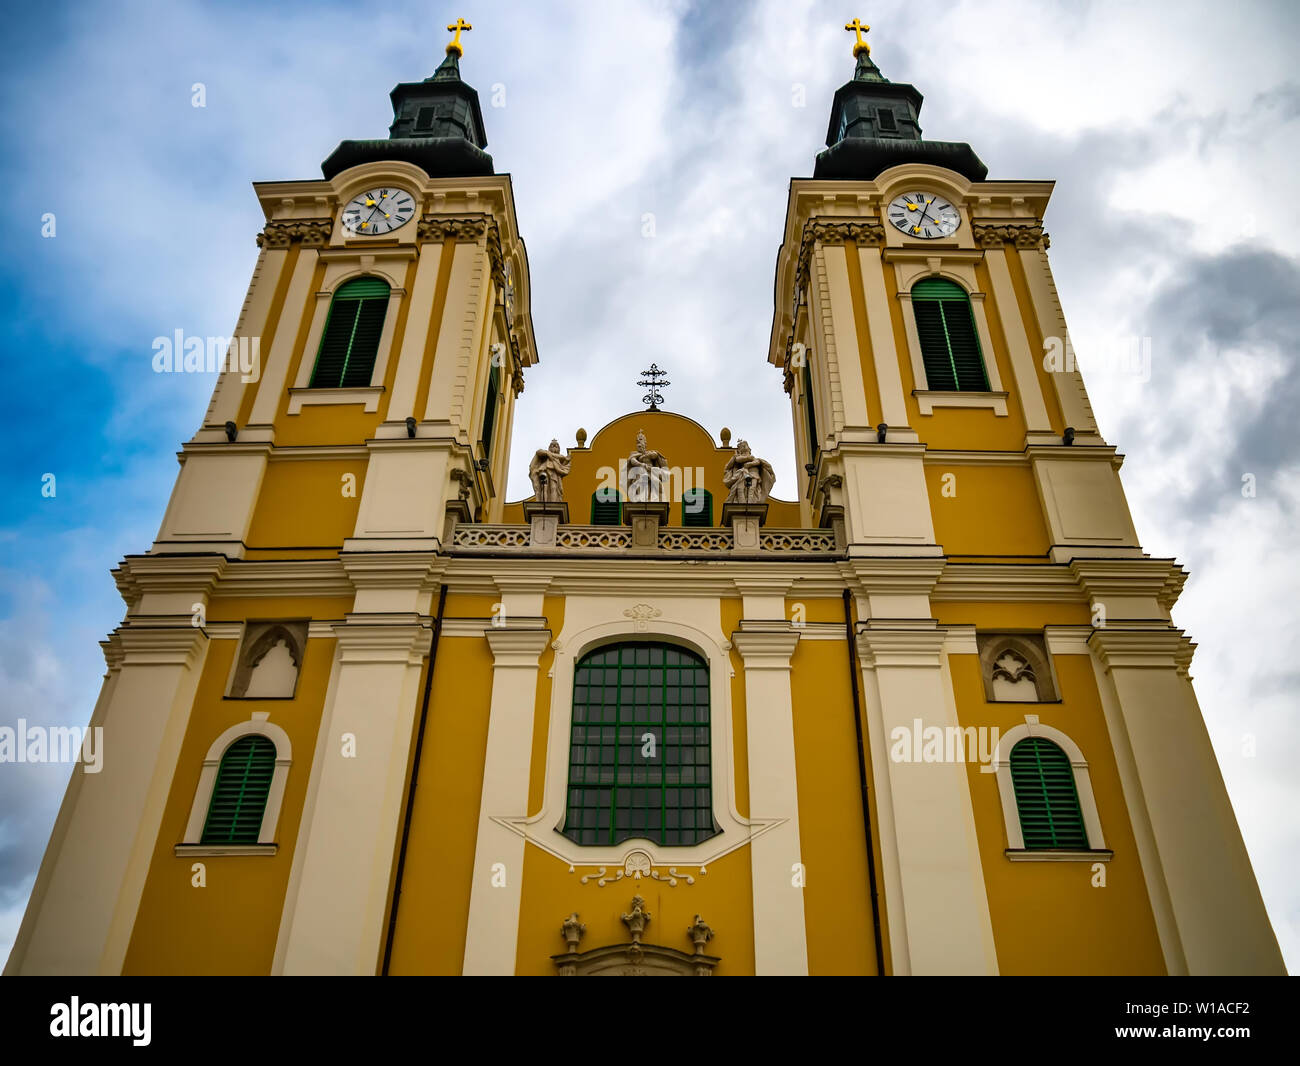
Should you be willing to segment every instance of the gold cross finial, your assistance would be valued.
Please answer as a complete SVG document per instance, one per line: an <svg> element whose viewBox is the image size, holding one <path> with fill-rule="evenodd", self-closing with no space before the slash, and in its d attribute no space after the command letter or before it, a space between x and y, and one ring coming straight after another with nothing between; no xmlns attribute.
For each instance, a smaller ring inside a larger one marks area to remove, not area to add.
<svg viewBox="0 0 1300 1066"><path fill-rule="evenodd" d="M856 41L854 45L853 52L855 59L863 52L870 53L870 46L863 38L863 33L870 29L869 25L862 24L860 19L856 18L844 26L846 31L854 31L856 34Z"/></svg>
<svg viewBox="0 0 1300 1066"><path fill-rule="evenodd" d="M450 54L454 53L459 57L463 57L464 51L460 39L461 31L472 31L472 26L462 18L458 18L456 22L447 26L447 31L454 31L454 35L451 41L446 45L446 52Z"/></svg>

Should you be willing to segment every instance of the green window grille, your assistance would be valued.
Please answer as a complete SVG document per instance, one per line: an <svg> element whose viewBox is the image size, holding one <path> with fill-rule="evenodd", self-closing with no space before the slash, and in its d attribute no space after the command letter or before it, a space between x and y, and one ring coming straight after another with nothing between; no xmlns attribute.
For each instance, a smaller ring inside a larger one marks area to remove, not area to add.
<svg viewBox="0 0 1300 1066"><path fill-rule="evenodd" d="M222 756L201 839L201 844L257 844L260 835L261 825L275 767L276 751L274 743L263 735L248 735L235 740Z"/></svg>
<svg viewBox="0 0 1300 1066"><path fill-rule="evenodd" d="M389 286L379 278L364 277L350 281L338 289L332 300L324 333L310 382L310 387L361 387L370 386L390 295Z"/></svg>
<svg viewBox="0 0 1300 1066"><path fill-rule="evenodd" d="M809 462L815 462L819 450L810 363L806 360L803 365L803 394L809 446Z"/></svg>
<svg viewBox="0 0 1300 1066"><path fill-rule="evenodd" d="M1029 737L1016 744L1010 754L1010 768L1025 849L1087 849L1089 845L1076 789L1072 766L1066 753L1055 743L1040 737Z"/></svg>
<svg viewBox="0 0 1300 1066"><path fill-rule="evenodd" d="M608 488L600 488L592 495L591 514L591 525L622 525L622 502L620 493L616 489Z"/></svg>
<svg viewBox="0 0 1300 1066"><path fill-rule="evenodd" d="M684 490L682 497L682 525L689 527L713 527L712 499L711 493L701 488Z"/></svg>
<svg viewBox="0 0 1300 1066"><path fill-rule="evenodd" d="M989 387L968 295L958 286L944 279L932 278L923 280L913 287L911 294L928 389L942 391L987 391Z"/></svg>
<svg viewBox="0 0 1300 1066"><path fill-rule="evenodd" d="M498 405L500 372L498 367L494 365L490 368L481 439L485 458L490 457L492 448L496 411Z"/></svg>
<svg viewBox="0 0 1300 1066"><path fill-rule="evenodd" d="M632 838L646 838L663 845L693 845L719 833L712 810L709 674L705 660L683 648L659 643L639 642L609 646L581 658L575 671L567 809L564 834L580 845L610 845Z"/></svg>

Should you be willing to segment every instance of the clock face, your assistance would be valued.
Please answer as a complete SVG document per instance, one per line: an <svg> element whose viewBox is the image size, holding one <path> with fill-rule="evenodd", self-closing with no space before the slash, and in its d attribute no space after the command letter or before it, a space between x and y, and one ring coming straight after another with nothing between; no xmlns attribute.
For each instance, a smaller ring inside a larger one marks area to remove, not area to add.
<svg viewBox="0 0 1300 1066"><path fill-rule="evenodd" d="M909 192L896 197L888 206L888 217L894 226L908 236L929 239L951 236L960 226L960 215L957 209L945 199L935 194L920 192Z"/></svg>
<svg viewBox="0 0 1300 1066"><path fill-rule="evenodd" d="M355 235L386 234L400 227L413 217L415 205L412 196L399 188L379 187L360 194L352 199L343 210L342 219L345 230Z"/></svg>

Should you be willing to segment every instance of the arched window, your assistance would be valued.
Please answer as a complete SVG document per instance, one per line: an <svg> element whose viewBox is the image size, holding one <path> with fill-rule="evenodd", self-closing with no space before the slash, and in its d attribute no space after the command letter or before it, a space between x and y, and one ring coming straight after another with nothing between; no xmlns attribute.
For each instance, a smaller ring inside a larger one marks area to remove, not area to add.
<svg viewBox="0 0 1300 1066"><path fill-rule="evenodd" d="M490 369L482 429L481 443L484 457L491 457L497 409L500 393L500 372L498 367L494 365Z"/></svg>
<svg viewBox="0 0 1300 1066"><path fill-rule="evenodd" d="M311 388L361 387L370 386L390 295L390 287L382 279L367 276L349 281L337 290L332 300L324 333L310 382Z"/></svg>
<svg viewBox="0 0 1300 1066"><path fill-rule="evenodd" d="M1024 847L1030 850L1053 849L1088 849L1089 843L1070 758L1060 746L1041 736L1029 736L1015 744L1009 755L1010 770Z"/></svg>
<svg viewBox="0 0 1300 1066"><path fill-rule="evenodd" d="M616 488L600 488L592 495L591 518L591 524L598 525L622 525L621 495Z"/></svg>
<svg viewBox="0 0 1300 1066"><path fill-rule="evenodd" d="M712 499L711 493L702 488L686 489L682 495L682 525L689 527L713 527Z"/></svg>
<svg viewBox="0 0 1300 1066"><path fill-rule="evenodd" d="M910 291L928 389L939 391L988 391L989 386L968 295L957 284L942 278L927 278L917 283Z"/></svg>
<svg viewBox="0 0 1300 1066"><path fill-rule="evenodd" d="M211 797L200 841L204 845L258 844L261 833L263 818L276 766L277 751L275 743L265 735L251 734L236 739L222 755Z"/></svg>
<svg viewBox="0 0 1300 1066"><path fill-rule="evenodd" d="M609 646L584 656L575 667L569 778L564 835L581 845L610 845L632 838L645 838L663 845L694 845L718 833L712 811L709 674L707 663L694 653L673 645L639 642Z"/></svg>

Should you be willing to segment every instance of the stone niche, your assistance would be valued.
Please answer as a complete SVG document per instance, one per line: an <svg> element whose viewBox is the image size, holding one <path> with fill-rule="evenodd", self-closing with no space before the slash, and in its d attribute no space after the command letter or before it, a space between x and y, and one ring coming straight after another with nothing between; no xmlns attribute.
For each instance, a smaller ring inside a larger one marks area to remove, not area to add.
<svg viewBox="0 0 1300 1066"><path fill-rule="evenodd" d="M1042 635L1029 633L991 633L981 632L976 635L986 699L990 702L1056 702L1059 697L1049 656Z"/></svg>
<svg viewBox="0 0 1300 1066"><path fill-rule="evenodd" d="M308 624L307 620L246 621L230 682L228 697L246 699L288 699L294 696L307 640Z"/></svg>

